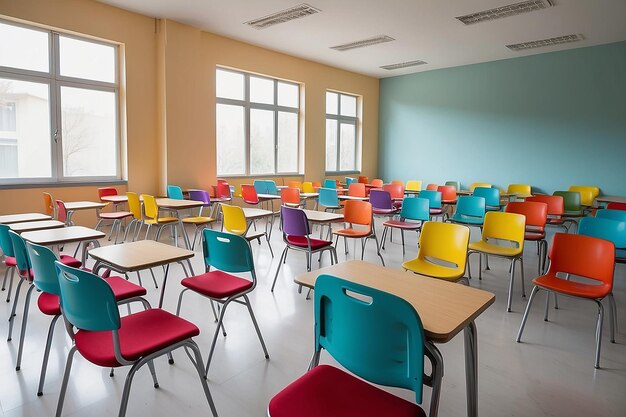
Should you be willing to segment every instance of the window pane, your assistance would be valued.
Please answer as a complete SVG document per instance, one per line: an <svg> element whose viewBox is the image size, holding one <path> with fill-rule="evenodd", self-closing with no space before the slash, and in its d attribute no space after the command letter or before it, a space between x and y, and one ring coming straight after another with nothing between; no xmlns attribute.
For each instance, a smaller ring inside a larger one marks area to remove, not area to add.
<svg viewBox="0 0 626 417"><path fill-rule="evenodd" d="M218 69L216 72L216 96L222 98L226 98L238 100L244 100L244 75L242 74Z"/></svg>
<svg viewBox="0 0 626 417"><path fill-rule="evenodd" d="M298 172L298 117L297 113L278 112L278 172Z"/></svg>
<svg viewBox="0 0 626 417"><path fill-rule="evenodd" d="M218 175L240 175L245 174L245 139L244 116L244 108L239 106L217 104L216 116L217 136L217 171Z"/></svg>
<svg viewBox="0 0 626 417"><path fill-rule="evenodd" d="M345 116L356 117L356 108L357 102L356 97L352 96L344 95L340 95L341 103L341 115Z"/></svg>
<svg viewBox="0 0 626 417"><path fill-rule="evenodd" d="M337 171L337 120L326 120L326 171Z"/></svg>
<svg viewBox="0 0 626 417"><path fill-rule="evenodd" d="M49 72L49 55L48 51L49 45L48 39L49 33L1 23L0 23L0 66L45 72Z"/></svg>
<svg viewBox="0 0 626 417"><path fill-rule="evenodd" d="M60 75L79 78L112 83L116 81L115 71L116 63L115 55L117 50L114 46L106 45L59 36L60 56Z"/></svg>
<svg viewBox="0 0 626 417"><path fill-rule="evenodd" d="M116 176L118 163L117 158L117 138L116 95L112 92L100 91L69 87L61 87L61 98L63 174L66 177L89 176Z"/></svg>
<svg viewBox="0 0 626 417"><path fill-rule="evenodd" d="M355 125L342 123L340 125L340 171L355 170L355 156L356 146L355 148L356 132Z"/></svg>
<svg viewBox="0 0 626 417"><path fill-rule="evenodd" d="M278 105L297 108L299 100L299 87L296 85L278 82Z"/></svg>
<svg viewBox="0 0 626 417"><path fill-rule="evenodd" d="M0 178L46 178L51 176L51 142L49 108L49 86L45 84L5 79L0 78L0 166L4 167L0 171ZM11 158L13 162L8 162Z"/></svg>
<svg viewBox="0 0 626 417"><path fill-rule="evenodd" d="M338 97L337 93L327 92L326 95L326 113L335 115L338 114Z"/></svg>
<svg viewBox="0 0 626 417"><path fill-rule="evenodd" d="M266 110L254 109L250 109L250 173L254 175L259 174L274 174L274 112Z"/></svg>
<svg viewBox="0 0 626 417"><path fill-rule="evenodd" d="M250 76L250 101L257 103L274 104L274 81L269 79L254 77Z"/></svg>

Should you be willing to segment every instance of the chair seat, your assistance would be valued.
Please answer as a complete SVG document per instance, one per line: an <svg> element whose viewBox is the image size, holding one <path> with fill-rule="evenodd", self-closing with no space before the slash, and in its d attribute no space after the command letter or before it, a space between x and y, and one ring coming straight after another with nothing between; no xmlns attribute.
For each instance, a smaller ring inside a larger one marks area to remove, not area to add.
<svg viewBox="0 0 626 417"><path fill-rule="evenodd" d="M410 222L395 220L390 220L383 223L383 226L393 227L408 230L416 230L420 228L422 225L420 221L420 223L414 222Z"/></svg>
<svg viewBox="0 0 626 417"><path fill-rule="evenodd" d="M608 284L604 283L596 285L589 284L572 281L568 281L550 274L537 277L538 278L533 279L533 283L543 288L569 295L578 297L596 299L603 298L611 292L611 288Z"/></svg>
<svg viewBox="0 0 626 417"><path fill-rule="evenodd" d="M545 239L546 236L545 232L531 231L526 231L524 235L524 239L530 241L536 241Z"/></svg>
<svg viewBox="0 0 626 417"><path fill-rule="evenodd" d="M42 292L39 296L37 302L38 307L40 311L44 314L52 316L60 315L61 313L59 298L57 295L45 292Z"/></svg>
<svg viewBox="0 0 626 417"><path fill-rule="evenodd" d="M563 219L561 218L548 218L546 224L549 225L563 225Z"/></svg>
<svg viewBox="0 0 626 417"><path fill-rule="evenodd" d="M406 417L426 417L425 412L417 405L387 392L337 368L327 365L319 365L308 372L288 386L271 399L268 410L271 417L379 417L383 416Z"/></svg>
<svg viewBox="0 0 626 417"><path fill-rule="evenodd" d="M452 222L465 224L478 225L483 225L484 221L484 218L473 217L463 216L459 216L453 215L450 219Z"/></svg>
<svg viewBox="0 0 626 417"><path fill-rule="evenodd" d="M441 208L431 208L430 207L429 212L431 215L436 214L441 214L443 213L443 209Z"/></svg>
<svg viewBox="0 0 626 417"><path fill-rule="evenodd" d="M582 211L566 211L563 213L563 217L584 217L585 213L581 210Z"/></svg>
<svg viewBox="0 0 626 417"><path fill-rule="evenodd" d="M124 300L135 297L140 297L146 295L147 293L146 289L123 278L118 276L110 276L105 278L104 278L111 288L115 296L116 301Z"/></svg>
<svg viewBox="0 0 626 417"><path fill-rule="evenodd" d="M212 205L214 203L228 202L232 200L232 198L224 197L211 197L211 201Z"/></svg>
<svg viewBox="0 0 626 417"><path fill-rule="evenodd" d="M79 260L71 256L67 255L60 255L60 262L64 264L65 265L76 268L80 268L82 266L82 262Z"/></svg>
<svg viewBox="0 0 626 417"><path fill-rule="evenodd" d="M304 248L308 248L307 240L305 236L287 236L287 240L289 244L295 246ZM313 238L309 238L310 244L312 250L317 250L322 248L327 247L332 245L332 241L322 240Z"/></svg>
<svg viewBox="0 0 626 417"><path fill-rule="evenodd" d="M439 265L416 258L415 259L402 263L402 267L408 270L419 274L442 279L454 281L462 277L464 273L464 270L457 268L453 268Z"/></svg>
<svg viewBox="0 0 626 417"><path fill-rule="evenodd" d="M6 258L5 256L5 263L6 267L13 267L17 266L16 258L14 257L7 256Z"/></svg>
<svg viewBox="0 0 626 417"><path fill-rule="evenodd" d="M199 275L183 279L180 283L184 286L208 297L220 299L229 297L240 293L252 287L253 282L230 274L219 270L215 270Z"/></svg>
<svg viewBox="0 0 626 417"><path fill-rule="evenodd" d="M333 231L333 234L337 235L342 236L353 238L368 237L371 233L371 231L367 230L358 230L351 228L347 228L349 229L342 229Z"/></svg>
<svg viewBox="0 0 626 417"><path fill-rule="evenodd" d="M184 218L182 219L183 223L198 225L207 224L212 222L216 220L212 218L205 216L196 216L194 217L190 217Z"/></svg>
<svg viewBox="0 0 626 417"><path fill-rule="evenodd" d="M500 211L501 209L501 207L499 206L487 206L485 207L486 211Z"/></svg>
<svg viewBox="0 0 626 417"><path fill-rule="evenodd" d="M132 216L134 215L130 212L124 211L115 211L117 212L113 212L99 213L99 217L102 219L109 220L115 220L127 218Z"/></svg>
<svg viewBox="0 0 626 417"><path fill-rule="evenodd" d="M122 355L126 360L133 361L176 343L198 335L200 330L193 324L162 309L150 309L122 317L119 332L120 346ZM104 331L96 332L80 330L75 335L75 341L78 351L89 361L102 367L115 367L122 366L116 361L111 331Z"/></svg>
<svg viewBox="0 0 626 417"><path fill-rule="evenodd" d="M372 208L372 211L374 214L385 215L396 213L398 210L395 208L388 209Z"/></svg>
<svg viewBox="0 0 626 417"><path fill-rule="evenodd" d="M508 257L512 257L520 255L523 251L523 247L516 248L497 245L489 243L482 241L478 241L469 243L468 250L478 251L483 253L502 256Z"/></svg>
<svg viewBox="0 0 626 417"><path fill-rule="evenodd" d="M160 217L157 219L146 219L143 221L147 224L154 225L171 224L170 223L178 222L178 219L174 217Z"/></svg>

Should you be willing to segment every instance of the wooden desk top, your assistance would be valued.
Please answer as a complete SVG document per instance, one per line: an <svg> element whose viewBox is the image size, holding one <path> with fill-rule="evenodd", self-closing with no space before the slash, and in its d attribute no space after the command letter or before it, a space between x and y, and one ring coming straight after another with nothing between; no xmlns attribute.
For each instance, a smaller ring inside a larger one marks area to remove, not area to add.
<svg viewBox="0 0 626 417"><path fill-rule="evenodd" d="M422 276L413 273L381 266L364 261L352 260L316 270L299 276L295 279L296 283L313 288L317 277L322 274L330 274L354 282L384 291L401 297L408 301L420 315L426 335L429 340L440 343L447 342L474 320L495 301L495 295L486 291L473 288L464 285Z"/></svg>
<svg viewBox="0 0 626 417"><path fill-rule="evenodd" d="M22 233L22 237L26 240L41 245L53 245L73 242L99 239L104 237L107 235L100 231L81 226L69 226L69 227L31 231Z"/></svg>
<svg viewBox="0 0 626 417"><path fill-rule="evenodd" d="M18 233L22 233L30 231L40 230L47 229L53 229L65 227L65 223L55 220L45 220L43 221L33 221L27 222L13 223L9 225L10 229Z"/></svg>
<svg viewBox="0 0 626 417"><path fill-rule="evenodd" d="M596 198L596 202L605 203L615 202L616 203L626 203L626 197L622 196L618 196L608 195L606 196L599 196ZM1 219L0 223L2 223Z"/></svg>
<svg viewBox="0 0 626 417"><path fill-rule="evenodd" d="M4 215L0 216L0 224L7 224L24 222L41 221L50 220L51 216L39 213L23 213L21 214L16 214Z"/></svg>
<svg viewBox="0 0 626 417"><path fill-rule="evenodd" d="M199 207L204 205L203 201L188 200L184 200L165 198L157 198L156 201L158 208L164 208L168 209L179 210Z"/></svg>
<svg viewBox="0 0 626 417"><path fill-rule="evenodd" d="M341 200L355 200L366 201L370 199L367 197L362 197L346 195L340 195L337 197Z"/></svg>
<svg viewBox="0 0 626 417"><path fill-rule="evenodd" d="M249 220L254 219L271 216L275 213L271 212L273 211L255 208L244 207L242 209L244 213L245 218Z"/></svg>
<svg viewBox="0 0 626 417"><path fill-rule="evenodd" d="M315 223L328 223L333 222L342 221L344 217L343 214L322 211L310 210L305 209L304 211L309 221Z"/></svg>
<svg viewBox="0 0 626 417"><path fill-rule="evenodd" d="M167 264L191 258L194 256L194 252L166 244L149 240L139 241L107 246L91 249L88 254L93 258L108 265L121 272L130 272Z"/></svg>
<svg viewBox="0 0 626 417"><path fill-rule="evenodd" d="M105 207L106 203L95 202L87 201L77 201L75 202L65 202L66 209L69 211L83 210L90 209L96 209Z"/></svg>
<svg viewBox="0 0 626 417"><path fill-rule="evenodd" d="M125 195L111 195L109 196L105 196L101 197L102 202L103 201L115 203L120 203L127 202L129 198Z"/></svg>

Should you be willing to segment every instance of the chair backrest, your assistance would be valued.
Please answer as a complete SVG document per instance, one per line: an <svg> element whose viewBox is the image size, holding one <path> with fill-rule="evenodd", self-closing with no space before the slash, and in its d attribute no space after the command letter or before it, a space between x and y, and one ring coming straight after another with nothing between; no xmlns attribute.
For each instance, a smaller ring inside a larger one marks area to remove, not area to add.
<svg viewBox="0 0 626 417"><path fill-rule="evenodd" d="M486 187L476 187L473 192L473 196L481 197L485 198L485 205L491 207L496 207L500 206L500 191L498 188Z"/></svg>
<svg viewBox="0 0 626 417"><path fill-rule="evenodd" d="M525 233L525 216L521 214L492 211L485 214L482 236L483 241L490 239L497 239L516 243L520 253L523 249Z"/></svg>
<svg viewBox="0 0 626 417"><path fill-rule="evenodd" d="M424 332L419 315L407 301L388 293L328 275L322 275L317 278L315 288L315 333L316 353L323 348L346 369L360 377L377 384L399 387L414 390L416 402L421 403L422 399L424 356ZM369 302L363 301L361 297L365 297ZM352 294L359 294L358 299Z"/></svg>
<svg viewBox="0 0 626 417"><path fill-rule="evenodd" d="M626 203L616 202L609 202L606 207L607 209L616 210L626 211Z"/></svg>
<svg viewBox="0 0 626 417"><path fill-rule="evenodd" d="M34 285L40 290L44 292L56 295L60 295L59 282L55 267L55 263L58 259L52 250L44 246L34 244L30 242L26 242L26 247L33 271Z"/></svg>
<svg viewBox="0 0 626 417"><path fill-rule="evenodd" d="M425 221L429 220L430 216L429 208L430 201L427 199L419 197L420 198L404 198L402 203L402 207L400 217L404 219Z"/></svg>
<svg viewBox="0 0 626 417"><path fill-rule="evenodd" d="M345 177L345 186L348 187L351 183L355 183L359 181L358 180L357 178L349 177Z"/></svg>
<svg viewBox="0 0 626 417"><path fill-rule="evenodd" d="M383 190L388 192L390 195L392 199L400 199L404 198L404 185L399 183L393 183L391 184L387 184L383 185Z"/></svg>
<svg viewBox="0 0 626 417"><path fill-rule="evenodd" d="M406 184L406 190L415 191L420 191L422 187L422 181L420 180L408 180Z"/></svg>
<svg viewBox="0 0 626 417"><path fill-rule="evenodd" d="M301 192L302 188L302 182L300 181L289 181L288 186L290 188L296 188L300 190Z"/></svg>
<svg viewBox="0 0 626 417"><path fill-rule="evenodd" d="M254 180L253 185L254 189L255 189L257 194L269 194L268 189L267 182L264 180ZM243 185L242 187L242 196L243 194Z"/></svg>
<svg viewBox="0 0 626 417"><path fill-rule="evenodd" d="M312 182L311 182L306 181L302 183L302 192L305 193L314 193L315 191Z"/></svg>
<svg viewBox="0 0 626 417"><path fill-rule="evenodd" d="M121 324L118 308L113 292L109 284L100 277L90 272L67 266L56 260L55 264L61 295L60 300L63 314L67 321L80 330L95 331L109 331L119 329Z"/></svg>
<svg viewBox="0 0 626 417"><path fill-rule="evenodd" d="M478 182L470 184L470 188L469 191L473 193L474 189L478 187L482 187L491 188L492 186L492 184L488 183Z"/></svg>
<svg viewBox="0 0 626 417"><path fill-rule="evenodd" d="M227 182L219 179L216 188L216 197L221 198L232 198L232 195L231 191L230 186Z"/></svg>
<svg viewBox="0 0 626 417"><path fill-rule="evenodd" d="M360 183L367 184L369 183L369 177L367 176L359 176L358 178L358 182Z"/></svg>
<svg viewBox="0 0 626 417"><path fill-rule="evenodd" d="M568 188L568 191L578 191L581 195L581 204L585 206L592 206L595 200L599 195L600 191L599 187L593 186L587 186L573 185Z"/></svg>
<svg viewBox="0 0 626 417"><path fill-rule="evenodd" d="M102 201L102 197L110 196L114 196L118 195L118 192L116 188L112 187L101 187L103 188L98 188L98 194L101 201Z"/></svg>
<svg viewBox="0 0 626 417"><path fill-rule="evenodd" d="M328 188L319 188L319 196L318 203L323 206L330 207L338 207L339 203L337 191L336 189Z"/></svg>
<svg viewBox="0 0 626 417"><path fill-rule="evenodd" d="M361 183L351 183L348 189L348 194L349 196L362 197L366 197L366 189L365 184Z"/></svg>
<svg viewBox="0 0 626 417"><path fill-rule="evenodd" d="M611 241L614 245L616 249L626 249L626 222L607 218L591 217L586 217L579 220L578 234L587 236L591 236Z"/></svg>
<svg viewBox="0 0 626 417"><path fill-rule="evenodd" d="M158 217L158 206L155 197L151 195L145 194L141 194L141 198L143 201L144 209L144 213L147 218L156 220Z"/></svg>
<svg viewBox="0 0 626 417"><path fill-rule="evenodd" d="M11 240L13 246L14 256L16 260L17 267L20 272L27 275L31 268L31 264L26 247L24 239L18 234L11 230L8 233Z"/></svg>
<svg viewBox="0 0 626 417"><path fill-rule="evenodd" d="M142 214L141 203L139 197L136 193L132 192L127 192L128 205L129 211L133 214L133 218L137 220L142 220Z"/></svg>
<svg viewBox="0 0 626 417"><path fill-rule="evenodd" d="M55 218L56 218L55 209L55 205L54 200L51 194L44 191L43 195L44 203L44 213Z"/></svg>
<svg viewBox="0 0 626 417"><path fill-rule="evenodd" d="M437 187L437 191L441 192L441 196L442 202L455 202L457 199L457 191L455 187L451 185L442 185L444 186L439 186Z"/></svg>
<svg viewBox="0 0 626 417"><path fill-rule="evenodd" d="M400 180L393 180L392 179L391 184L398 185L402 185L403 188L405 186L404 181Z"/></svg>
<svg viewBox="0 0 626 417"><path fill-rule="evenodd" d="M564 209L565 212L571 211L576 213L582 209L581 202L581 196L580 192L576 191L555 191L552 195L563 197Z"/></svg>
<svg viewBox="0 0 626 417"><path fill-rule="evenodd" d="M377 179L372 179L371 184L373 187L377 187L378 188L383 187L384 183L382 179L381 179L375 178Z"/></svg>
<svg viewBox="0 0 626 417"><path fill-rule="evenodd" d="M314 181L313 180L312 185L314 189L318 189L322 187L321 182L315 181Z"/></svg>
<svg viewBox="0 0 626 417"><path fill-rule="evenodd" d="M167 188L167 197L173 199L181 200L184 199L183 194L181 187L174 185L168 185Z"/></svg>
<svg viewBox="0 0 626 417"><path fill-rule="evenodd" d="M370 226L371 229L372 219L372 207L371 203L365 201L355 200L346 200L344 208L344 222L361 225Z"/></svg>
<svg viewBox="0 0 626 417"><path fill-rule="evenodd" d="M532 190L531 185L525 184L510 184L507 188L507 194L517 194L521 195L528 196L532 194Z"/></svg>
<svg viewBox="0 0 626 417"><path fill-rule="evenodd" d="M437 209L441 208L442 204L442 194L440 191L432 190L424 190L420 192L419 197L429 200L429 208L433 209Z"/></svg>
<svg viewBox="0 0 626 417"><path fill-rule="evenodd" d="M626 211L622 210L606 209L596 210L596 217L610 219L620 221L626 221Z"/></svg>
<svg viewBox="0 0 626 417"><path fill-rule="evenodd" d="M615 252L614 244L607 240L589 236L560 233L554 235L552 246L550 250L550 256L549 274L554 275L559 272L571 274L597 280L610 285L609 292L611 291L613 283Z"/></svg>
<svg viewBox="0 0 626 417"><path fill-rule="evenodd" d="M306 214L302 209L285 206L281 206L281 221L283 233L289 236L307 236L311 233L310 230L308 220Z"/></svg>
<svg viewBox="0 0 626 417"><path fill-rule="evenodd" d="M205 190L189 190L189 199L195 201L203 201L205 207L210 205L210 197L209 193Z"/></svg>
<svg viewBox="0 0 626 417"><path fill-rule="evenodd" d="M445 184L447 186L454 186L456 191L460 190L460 182L458 181L446 181Z"/></svg>
<svg viewBox="0 0 626 417"><path fill-rule="evenodd" d="M56 200L57 208L57 217L58 221L65 223L67 222L67 210L65 205L63 201L61 200Z"/></svg>
<svg viewBox="0 0 626 417"><path fill-rule="evenodd" d="M214 267L220 270L231 273L252 272L254 278L254 264L253 257L250 246L244 237L232 234L205 228L203 231L203 252L205 265Z"/></svg>
<svg viewBox="0 0 626 417"><path fill-rule="evenodd" d="M274 195L278 195L279 193L278 189L274 180L265 180L266 187L267 193L268 194Z"/></svg>
<svg viewBox="0 0 626 417"><path fill-rule="evenodd" d="M325 179L323 184L323 188L329 188L336 189L337 187L336 181L331 179Z"/></svg>
<svg viewBox="0 0 626 417"><path fill-rule="evenodd" d="M466 266L467 253L470 234L470 229L465 226L451 223L435 222L427 221L423 225L419 240L419 247L417 257L426 262L441 261L455 265L454 267L437 263L438 265L457 270L459 277L463 276Z"/></svg>
<svg viewBox="0 0 626 417"><path fill-rule="evenodd" d="M259 203L259 199L257 190L255 186L247 184L243 184L242 186L241 184L241 195L244 202L248 204L257 204Z"/></svg>
<svg viewBox="0 0 626 417"><path fill-rule="evenodd" d="M282 204L289 204L298 205L301 203L300 196L300 190L297 188L288 187L281 189L281 200Z"/></svg>
<svg viewBox="0 0 626 417"><path fill-rule="evenodd" d="M458 198L456 210L453 217L464 216L476 218L485 218L486 205L484 197L472 196L461 196Z"/></svg>
<svg viewBox="0 0 626 417"><path fill-rule="evenodd" d="M526 201L521 202L509 202L505 208L505 212L521 214L525 216L526 227L530 226L534 228L538 231L543 231L547 222L548 206L547 204L542 202Z"/></svg>
<svg viewBox="0 0 626 417"><path fill-rule="evenodd" d="M10 238L9 233L10 227L4 224L0 224L0 248L5 256L10 257L15 257L14 252L13 245Z"/></svg>
<svg viewBox="0 0 626 417"><path fill-rule="evenodd" d="M377 209L388 210L393 209L393 201L389 192L387 191L374 189L370 191L369 200L373 208Z"/></svg>
<svg viewBox="0 0 626 417"><path fill-rule="evenodd" d="M564 212L564 207L563 196L536 195L532 195L534 196L527 197L525 201L528 202L539 202L547 204L548 208L548 216L562 216Z"/></svg>
<svg viewBox="0 0 626 417"><path fill-rule="evenodd" d="M239 234L243 234L247 228L245 216L241 207L237 206L230 205L224 204L219 204L222 210L223 216L223 224L224 228L229 232Z"/></svg>
<svg viewBox="0 0 626 417"><path fill-rule="evenodd" d="M439 184L429 183L426 188L426 190L434 190L434 191L438 190Z"/></svg>

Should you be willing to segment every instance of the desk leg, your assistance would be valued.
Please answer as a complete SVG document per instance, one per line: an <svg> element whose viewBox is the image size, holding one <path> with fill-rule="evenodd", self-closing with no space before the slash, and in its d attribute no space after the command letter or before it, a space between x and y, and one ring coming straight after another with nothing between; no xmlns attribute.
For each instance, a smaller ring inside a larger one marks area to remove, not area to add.
<svg viewBox="0 0 626 417"><path fill-rule="evenodd" d="M189 251L191 247L188 235L184 226L184 224L181 217L179 212L177 210L177 214L179 226L181 230L181 233L183 236L186 247Z"/></svg>
<svg viewBox="0 0 626 417"><path fill-rule="evenodd" d="M478 417L478 360L477 347L478 349L476 327L473 321L470 321L464 331L464 342L466 369L466 381L467 403L467 413L468 417Z"/></svg>
<svg viewBox="0 0 626 417"><path fill-rule="evenodd" d="M169 269L169 264L166 265L164 277L161 289L160 297L159 299L158 308L162 308L165 290L167 280Z"/></svg>

